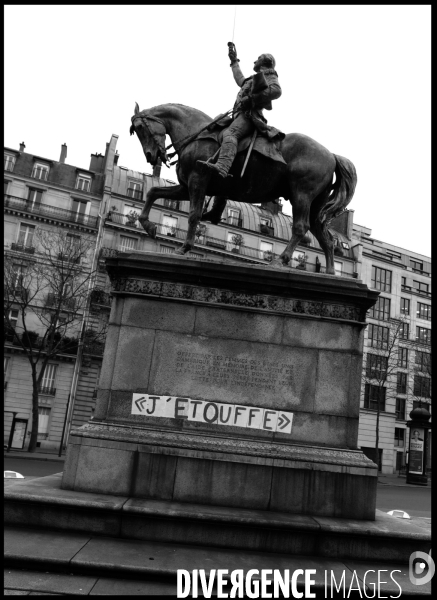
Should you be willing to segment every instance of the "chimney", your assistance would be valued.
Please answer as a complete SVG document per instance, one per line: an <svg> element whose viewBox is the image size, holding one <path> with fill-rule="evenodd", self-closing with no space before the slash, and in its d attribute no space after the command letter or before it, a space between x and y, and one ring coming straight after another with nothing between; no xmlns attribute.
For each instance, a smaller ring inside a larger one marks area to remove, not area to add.
<svg viewBox="0 0 437 600"><path fill-rule="evenodd" d="M114 165L115 167L118 163L119 155L117 150L114 156Z"/></svg>
<svg viewBox="0 0 437 600"><path fill-rule="evenodd" d="M67 145L64 143L61 147L61 152L59 162L61 163L65 163L65 160L67 156Z"/></svg>
<svg viewBox="0 0 437 600"><path fill-rule="evenodd" d="M25 147L26 147L23 141L21 144L20 142L20 152L24 152Z"/></svg>
<svg viewBox="0 0 437 600"><path fill-rule="evenodd" d="M161 169L162 162L161 159L158 159L157 163L153 168L153 176L158 178L160 177Z"/></svg>
<svg viewBox="0 0 437 600"><path fill-rule="evenodd" d="M91 158L89 170L92 171L99 173L103 173L104 167L104 161L105 157L100 153L99 154L95 153L96 154L91 154Z"/></svg>

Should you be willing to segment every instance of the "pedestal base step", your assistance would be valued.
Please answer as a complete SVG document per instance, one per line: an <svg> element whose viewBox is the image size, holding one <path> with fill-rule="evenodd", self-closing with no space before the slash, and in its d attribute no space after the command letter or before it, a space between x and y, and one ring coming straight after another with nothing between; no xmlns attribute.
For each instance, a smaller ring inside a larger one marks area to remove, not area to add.
<svg viewBox="0 0 437 600"><path fill-rule="evenodd" d="M271 580L275 569L282 577L293 574L297 570L313 570L310 576L313 581L309 590L321 598L337 597L336 588L340 593L338 597L374 597L377 588L377 597L399 597L399 594L431 594L430 583L419 587L411 583L408 574L408 565L392 562L341 560L308 556L294 556L198 546L152 542L105 537L97 537L79 533L6 527L5 534L5 560L6 566L5 585L6 589L48 593L125 595L134 594L176 594L177 570L183 569L191 574L194 569L204 570L208 579L213 568L227 571L223 591L229 593L232 586L229 580L231 571L243 570L243 578L251 568L257 571L253 576L255 586L259 585L262 570L271 569L266 579ZM304 592L305 578L301 573L297 580L297 590ZM199 580L199 596L202 597L202 588ZM214 584L213 595L217 594L217 588Z"/></svg>
<svg viewBox="0 0 437 600"><path fill-rule="evenodd" d="M62 474L32 480L26 484L11 485L5 491L5 525L38 528L55 528L60 530L136 540L197 545L209 547L344 559L359 560L408 562L411 553L416 551L429 552L431 545L430 534L420 527L377 511L376 521L313 517L293 514L160 501L68 491L60 488Z"/></svg>

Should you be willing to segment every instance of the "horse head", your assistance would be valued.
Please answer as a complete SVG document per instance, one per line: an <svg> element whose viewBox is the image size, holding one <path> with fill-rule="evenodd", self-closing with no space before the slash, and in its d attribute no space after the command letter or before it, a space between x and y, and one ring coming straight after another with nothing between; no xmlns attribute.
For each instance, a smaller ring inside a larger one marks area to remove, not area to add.
<svg viewBox="0 0 437 600"><path fill-rule="evenodd" d="M166 165L168 159L165 148L165 141L166 129L164 124L161 119L149 114L149 110L140 111L138 103L135 103L135 113L131 120L130 135L136 133L142 146L147 162L156 167L159 159Z"/></svg>

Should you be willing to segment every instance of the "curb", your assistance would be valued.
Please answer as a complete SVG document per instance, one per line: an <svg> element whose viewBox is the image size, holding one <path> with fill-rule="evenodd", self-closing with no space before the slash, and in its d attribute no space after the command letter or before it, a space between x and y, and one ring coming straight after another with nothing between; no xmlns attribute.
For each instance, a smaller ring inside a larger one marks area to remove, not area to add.
<svg viewBox="0 0 437 600"><path fill-rule="evenodd" d="M35 460L44 461L61 462L65 462L65 455L61 457L55 456L51 457L47 457L47 455L33 455L35 454L30 455L25 453L21 454L13 453L13 454L4 452L4 459L10 458L19 459Z"/></svg>

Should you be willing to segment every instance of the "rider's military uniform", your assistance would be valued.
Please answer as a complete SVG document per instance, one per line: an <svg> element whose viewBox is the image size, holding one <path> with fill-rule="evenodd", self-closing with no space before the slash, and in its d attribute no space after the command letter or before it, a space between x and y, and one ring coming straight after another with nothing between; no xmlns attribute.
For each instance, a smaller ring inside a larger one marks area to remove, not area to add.
<svg viewBox="0 0 437 600"><path fill-rule="evenodd" d="M263 109L272 110L272 101L280 97L282 92L278 79L278 75L274 69L261 66L260 71L246 79L239 66L239 60L233 60L231 63L234 79L241 89L238 94L233 109L232 117L222 119L219 124L226 127L223 132L223 139L217 163L199 161L218 172L221 176L226 177L237 153L238 143L242 138L252 134L256 128L259 134L271 139L282 140L286 135L280 131L268 125L263 115ZM264 55L273 61L274 66L274 59L269 55Z"/></svg>

